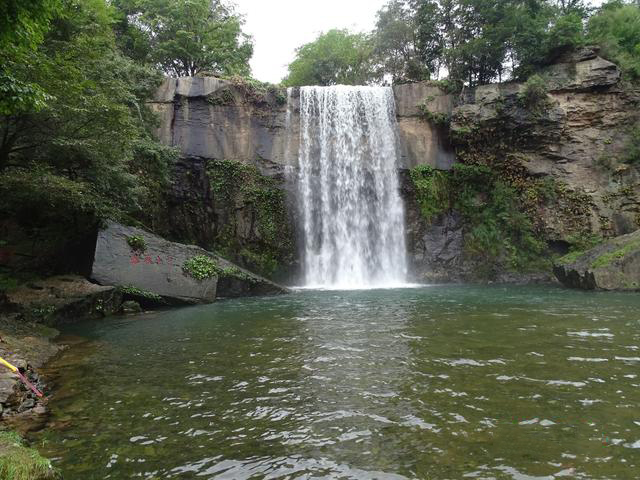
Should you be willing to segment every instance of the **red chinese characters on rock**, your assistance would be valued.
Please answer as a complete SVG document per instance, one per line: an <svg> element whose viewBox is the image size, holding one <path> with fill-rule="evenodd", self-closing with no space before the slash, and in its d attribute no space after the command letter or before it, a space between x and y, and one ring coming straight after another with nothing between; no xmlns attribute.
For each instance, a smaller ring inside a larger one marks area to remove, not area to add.
<svg viewBox="0 0 640 480"><path fill-rule="evenodd" d="M158 265L162 265L166 264L173 267L174 258L170 256L165 257L164 259L159 255L154 256L150 255L146 255L142 256L137 254L133 254L130 258L130 265L137 265L141 264L146 265L151 265L155 264Z"/></svg>

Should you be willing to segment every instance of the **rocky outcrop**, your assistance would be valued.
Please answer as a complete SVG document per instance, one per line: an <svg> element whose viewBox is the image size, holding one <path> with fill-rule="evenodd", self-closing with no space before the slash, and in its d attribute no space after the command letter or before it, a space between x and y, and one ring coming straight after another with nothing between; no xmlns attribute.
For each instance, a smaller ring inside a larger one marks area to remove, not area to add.
<svg viewBox="0 0 640 480"><path fill-rule="evenodd" d="M411 278L423 283L443 283L462 282L470 273L464 261L464 252L463 221L459 213L454 211L444 213L437 215L430 221L425 221L419 206L416 190L408 171L404 170L400 174L401 186L401 192L405 205L405 222L408 256Z"/></svg>
<svg viewBox="0 0 640 480"><path fill-rule="evenodd" d="M65 323L70 323L85 319L100 318L118 312L122 299L122 293L112 286L102 286L94 284L82 277L71 275L65 275L48 278L43 280L30 282L6 293L7 303L6 308L18 313L28 320L33 320L43 324L55 326Z"/></svg>
<svg viewBox="0 0 640 480"><path fill-rule="evenodd" d="M525 182L529 179L546 179L555 191L556 201L537 206L536 220L548 241L571 243L571 236L590 234L609 236L626 234L638 228L640 219L640 173L637 167L625 162L631 126L640 119L640 92L624 87L620 84L620 72L617 66L597 56L593 50L586 49L565 57L541 73L548 87L548 96L537 105L527 105L523 95L527 85L516 83L480 86L467 94L464 102L453 110L451 130L459 160L470 163L484 163L500 169L514 181Z"/></svg>
<svg viewBox="0 0 640 480"><path fill-rule="evenodd" d="M180 304L210 303L221 297L276 294L285 293L286 289L236 266L224 259L199 247L171 242L143 230L110 222L107 227L98 234L91 278L102 285L119 286L143 296L160 297L169 303ZM206 271L194 272L189 269L187 262L197 257L204 257L212 260Z"/></svg>
<svg viewBox="0 0 640 480"><path fill-rule="evenodd" d="M550 252L565 253L574 246L596 237L607 238L632 232L640 226L640 167L628 160L632 126L640 122L640 92L621 82L621 73L616 65L598 56L593 48L585 48L562 56L555 64L540 72L546 89L532 102L528 84L515 82L480 86L465 90L449 104L444 93L427 95L428 103L418 100L424 93L411 94L409 86L405 87L404 98L412 100L406 106L398 99L399 112L419 117L421 110L431 122L445 119L448 111L451 124L443 131L455 150L455 161L473 167L479 165L488 168L487 182L508 187L510 198L501 200L518 203L531 227L523 234L547 246ZM420 217L420 208L410 190L406 190L408 241L413 271L422 279L475 280L474 265L478 256L466 253L470 235L475 227L482 227L479 232L495 232L495 226L483 227L482 209L497 207L491 189L482 188L481 179L470 180L479 184L464 187L454 182L447 185L459 185L445 194L449 207L426 219ZM494 280L525 278L511 271L514 263L498 255L488 270ZM465 214L476 218L459 218L454 210L461 201L462 189L467 196ZM513 233L505 232L511 236L507 249L520 248ZM442 169L438 162L430 161L431 166ZM524 253L521 259L537 255ZM415 85L411 89L418 93L421 88Z"/></svg>
<svg viewBox="0 0 640 480"><path fill-rule="evenodd" d="M571 254L564 257L554 266L554 272L559 281L567 287L589 290L623 290L640 291L640 230L633 233L614 238L582 254Z"/></svg>

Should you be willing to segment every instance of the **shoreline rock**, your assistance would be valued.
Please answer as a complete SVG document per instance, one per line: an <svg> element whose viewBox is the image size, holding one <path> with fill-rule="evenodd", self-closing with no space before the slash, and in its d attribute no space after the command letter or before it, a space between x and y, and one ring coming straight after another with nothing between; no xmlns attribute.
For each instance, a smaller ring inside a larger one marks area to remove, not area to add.
<svg viewBox="0 0 640 480"><path fill-rule="evenodd" d="M603 290L640 291L640 229L635 232L614 238L588 251L577 254L570 254L562 258L554 267L554 272L559 281L567 287L588 290Z"/></svg>

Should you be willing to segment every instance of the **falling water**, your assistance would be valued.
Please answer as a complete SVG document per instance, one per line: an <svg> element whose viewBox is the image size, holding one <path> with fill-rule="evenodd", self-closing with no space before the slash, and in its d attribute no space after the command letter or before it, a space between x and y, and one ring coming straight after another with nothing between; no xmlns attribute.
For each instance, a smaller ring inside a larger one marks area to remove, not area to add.
<svg viewBox="0 0 640 480"><path fill-rule="evenodd" d="M299 190L304 229L304 271L306 286L347 289L398 286L406 281L406 254L404 234L404 209L399 193L398 181L394 99L391 88L334 86L330 87L302 87L300 94L300 119Z"/></svg>

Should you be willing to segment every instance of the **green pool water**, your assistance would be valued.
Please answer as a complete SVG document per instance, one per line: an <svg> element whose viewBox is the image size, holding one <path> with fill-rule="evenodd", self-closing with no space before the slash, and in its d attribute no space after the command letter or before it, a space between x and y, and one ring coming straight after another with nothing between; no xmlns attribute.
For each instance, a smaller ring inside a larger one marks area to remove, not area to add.
<svg viewBox="0 0 640 480"><path fill-rule="evenodd" d="M226 301L211 305L82 324L64 332L87 340L64 353L49 369L59 386L50 402L54 427L35 437L35 445L62 470L65 479L402 479L406 478L457 479L640 478L640 295L576 292L551 287L445 286L410 289L355 292L299 292L284 297Z"/></svg>

